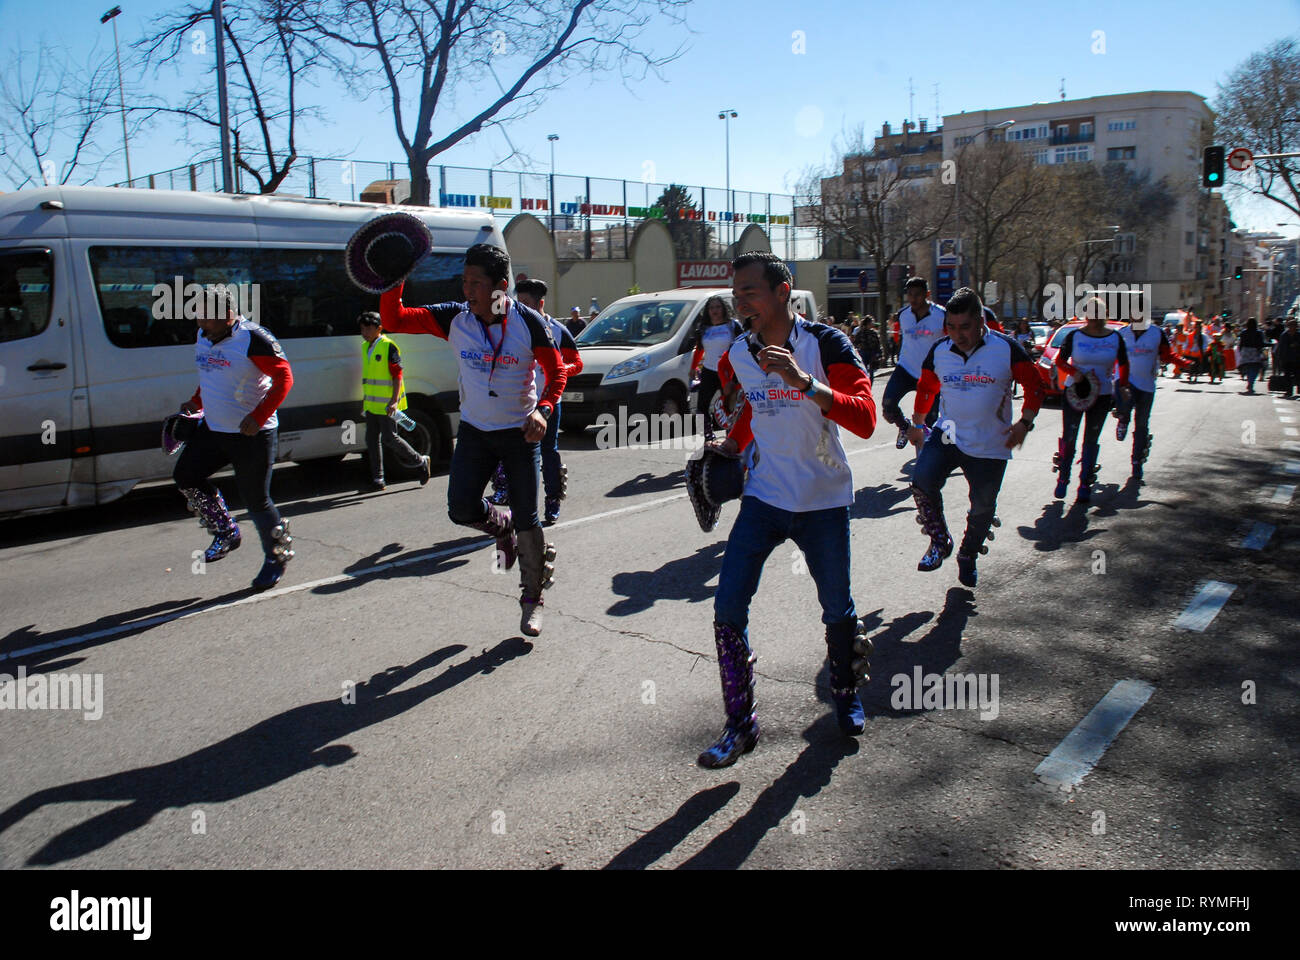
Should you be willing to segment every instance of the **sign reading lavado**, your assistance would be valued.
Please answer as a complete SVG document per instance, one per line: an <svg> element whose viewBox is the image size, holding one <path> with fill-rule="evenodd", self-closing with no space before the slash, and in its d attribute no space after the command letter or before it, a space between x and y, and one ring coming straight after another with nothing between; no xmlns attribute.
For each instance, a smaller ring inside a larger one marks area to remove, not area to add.
<svg viewBox="0 0 1300 960"><path fill-rule="evenodd" d="M678 287L730 287L732 283L732 265L730 261L679 261L678 266Z"/></svg>

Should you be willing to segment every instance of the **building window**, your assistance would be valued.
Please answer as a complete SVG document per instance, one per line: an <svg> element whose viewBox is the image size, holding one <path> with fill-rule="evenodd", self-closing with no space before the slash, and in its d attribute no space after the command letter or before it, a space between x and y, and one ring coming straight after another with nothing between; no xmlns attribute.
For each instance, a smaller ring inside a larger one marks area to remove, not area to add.
<svg viewBox="0 0 1300 960"><path fill-rule="evenodd" d="M1108 148L1107 153L1107 161L1116 161L1131 160L1136 158L1136 148L1132 146L1124 147Z"/></svg>
<svg viewBox="0 0 1300 960"><path fill-rule="evenodd" d="M1184 273L1193 273L1193 261L1190 259L1186 259L1184 262L1184 267L1183 269Z"/></svg>
<svg viewBox="0 0 1300 960"><path fill-rule="evenodd" d="M1079 131L1079 135L1082 137L1092 136L1093 132L1093 122L1084 122L1080 124Z"/></svg>
<svg viewBox="0 0 1300 960"><path fill-rule="evenodd" d="M1047 164L1050 162L1049 157L1049 150L1045 148L1041 148L1033 151L1033 156L1035 164Z"/></svg>
<svg viewBox="0 0 1300 960"><path fill-rule="evenodd" d="M1131 118L1112 120L1108 122L1107 127L1108 132L1121 132L1136 129L1136 120Z"/></svg>
<svg viewBox="0 0 1300 960"><path fill-rule="evenodd" d="M1192 245L1195 243L1193 231L1185 231L1185 245Z"/></svg>
<svg viewBox="0 0 1300 960"><path fill-rule="evenodd" d="M1058 164L1077 162L1086 162L1091 160L1091 148L1086 146L1056 147L1054 162Z"/></svg>

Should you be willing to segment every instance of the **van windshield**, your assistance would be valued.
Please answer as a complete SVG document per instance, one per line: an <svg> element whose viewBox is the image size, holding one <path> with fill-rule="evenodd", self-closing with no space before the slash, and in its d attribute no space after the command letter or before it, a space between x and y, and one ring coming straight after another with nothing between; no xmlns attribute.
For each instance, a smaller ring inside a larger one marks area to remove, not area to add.
<svg viewBox="0 0 1300 960"><path fill-rule="evenodd" d="M579 346L624 345L646 346L666 342L675 332L680 322L689 313L694 301L670 301L648 300L613 306L602 313L577 336L576 341Z"/></svg>

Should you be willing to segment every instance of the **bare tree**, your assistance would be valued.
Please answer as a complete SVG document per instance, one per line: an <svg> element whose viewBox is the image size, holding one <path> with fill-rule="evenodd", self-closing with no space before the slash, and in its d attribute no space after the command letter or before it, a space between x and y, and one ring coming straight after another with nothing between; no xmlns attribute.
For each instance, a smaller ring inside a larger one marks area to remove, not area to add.
<svg viewBox="0 0 1300 960"><path fill-rule="evenodd" d="M960 233L966 248L972 286L978 291L1005 266L1009 266L1032 250L1038 228L1036 213L1050 187L1045 167L1035 163L1032 157L1017 146L999 141L967 146L956 159L956 185L960 193L958 205Z"/></svg>
<svg viewBox="0 0 1300 960"><path fill-rule="evenodd" d="M680 56L682 48L658 56L637 42L655 13L681 24L688 0L367 0L328 0L313 5L309 20L313 36L334 43L338 64L359 87L386 97L411 174L411 203L428 204L432 193L428 170L431 159L492 123L503 123L526 115L571 74L605 75L615 71L626 81L641 78ZM455 97L482 101L467 119L449 120ZM497 68L508 75L503 82Z"/></svg>
<svg viewBox="0 0 1300 960"><path fill-rule="evenodd" d="M89 183L114 150L105 150L96 141L97 128L114 113L112 102L118 85L111 58L91 55L88 67L80 67L56 54L43 42L34 54L22 51L10 52L0 76L0 172L13 188L69 183L75 177L82 183Z"/></svg>
<svg viewBox="0 0 1300 960"><path fill-rule="evenodd" d="M1262 51L1254 54L1234 70L1219 88L1214 107L1217 114L1217 140L1229 148L1244 147L1256 155L1300 152L1300 43L1293 37L1277 41ZM1268 198L1300 218L1300 156L1255 160L1254 168L1229 181L1236 190Z"/></svg>
<svg viewBox="0 0 1300 960"><path fill-rule="evenodd" d="M274 193L287 178L298 158L296 144L299 124L304 118L321 116L318 107L302 105L298 90L309 81L323 59L316 40L305 28L306 8L317 6L300 0L229 0L224 5L223 18L229 68L229 105L234 164L257 182L260 194ZM215 44L208 44L207 31L212 30L212 6L194 5L182 12L156 17L151 34L134 44L155 68L176 61L185 52L214 56ZM214 87L208 81L189 94L181 107L142 104L134 110L148 118L167 113L197 123L219 135L220 124Z"/></svg>
<svg viewBox="0 0 1300 960"><path fill-rule="evenodd" d="M830 166L806 171L795 190L807 203L799 209L800 221L817 226L830 239L843 239L873 262L876 276L877 308L881 320L889 315L890 305L889 273L893 265L911 263L913 246L936 237L953 208L954 192L936 177L917 176L903 164L901 155L878 143L868 149L862 125L852 131L843 149L837 150Z"/></svg>

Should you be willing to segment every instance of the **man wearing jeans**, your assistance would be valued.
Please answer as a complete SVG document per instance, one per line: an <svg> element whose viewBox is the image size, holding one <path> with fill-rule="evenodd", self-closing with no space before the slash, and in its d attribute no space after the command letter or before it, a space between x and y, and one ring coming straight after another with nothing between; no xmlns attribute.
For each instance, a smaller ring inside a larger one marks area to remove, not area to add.
<svg viewBox="0 0 1300 960"><path fill-rule="evenodd" d="M730 535L715 596L714 627L726 716L724 732L697 760L703 767L725 767L753 748L759 736L753 692L753 657L747 632L749 607L767 557L786 540L792 538L804 556L823 610L833 700L841 729L848 734L862 733L866 721L855 689L865 676L868 644L850 593L849 546L849 507L854 497L852 474L839 438L839 425L864 438L874 431L876 411L867 374L847 337L832 327L798 318L790 304L792 278L786 265L772 253L746 253L734 261L733 289L737 313L752 320L749 332L730 346L718 365L723 389L736 379L748 403L726 439L712 448L727 456L745 454L750 467L741 507Z"/></svg>
<svg viewBox="0 0 1300 960"><path fill-rule="evenodd" d="M987 328L979 298L970 287L958 290L946 305L945 337L936 342L923 362L908 439L919 449L912 485L919 525L932 542L917 568L925 573L937 570L954 547L943 513L942 489L952 471L961 468L970 488L970 503L966 531L958 552L959 582L971 588L977 584L976 555L987 551L983 540L992 538L997 498L1012 448L1022 444L1043 401L1043 388L1029 356L1019 342ZM1013 383L1019 383L1025 392L1020 420L1011 423ZM919 426L938 396L941 403L934 431Z"/></svg>
<svg viewBox="0 0 1300 960"><path fill-rule="evenodd" d="M202 421L180 455L172 477L200 522L215 538L204 554L205 562L217 562L242 544L241 532L217 488L207 479L218 470L232 464L236 483L263 546L264 564L252 584L254 591L266 590L280 581L286 564L294 556L287 521L283 520L270 496L271 473L277 454L278 409L294 383L290 366L277 339L263 328L237 315L231 294L224 288L210 288L205 315L197 320L196 360L199 386L192 398L180 407L187 414L202 412Z"/></svg>
<svg viewBox="0 0 1300 960"><path fill-rule="evenodd" d="M452 522L476 528L496 538L503 568L510 569L518 556L521 580L521 631L529 637L541 634L542 589L550 583L555 548L545 543L538 516L540 444L566 383L565 368L549 325L539 313L508 297L509 259L503 248L477 243L466 252L463 286L466 302L409 308L402 305L400 283L382 294L380 312L385 331L432 334L448 341L458 356L461 422L450 467L447 508ZM498 462L503 464L508 481L510 510L490 505L482 495ZM545 374L545 392L539 397L534 374L535 364L540 364Z"/></svg>

